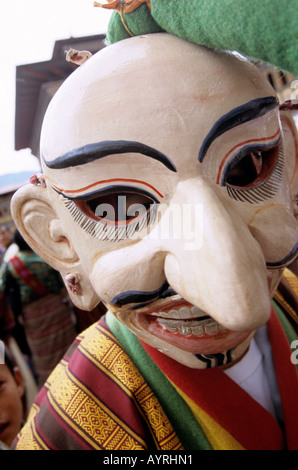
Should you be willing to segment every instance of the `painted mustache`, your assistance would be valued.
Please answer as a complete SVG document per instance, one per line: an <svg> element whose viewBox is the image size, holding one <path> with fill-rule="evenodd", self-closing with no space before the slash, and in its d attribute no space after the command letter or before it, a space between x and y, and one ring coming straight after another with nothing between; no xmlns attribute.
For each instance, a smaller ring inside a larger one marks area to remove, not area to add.
<svg viewBox="0 0 298 470"><path fill-rule="evenodd" d="M167 281L165 281L160 288L153 291L148 292L142 291L127 291L120 294L116 296L111 300L110 304L119 307L132 303L136 303L139 304L132 309L140 308L144 303L144 305L153 300L155 300L158 298L165 298L169 296L175 295L177 293L173 289L169 288L169 285Z"/></svg>
<svg viewBox="0 0 298 470"><path fill-rule="evenodd" d="M171 296L176 295L176 293L169 285L167 281L165 281L160 288L150 292L133 290L124 292L115 296L111 301L110 304L116 307L121 307L128 304L133 303L138 305L132 307L132 309L140 308L150 302L154 300L161 299ZM279 269L285 267L293 262L297 256L298 252L298 242L288 255L282 259L278 261L274 262L267 262L265 266L269 269Z"/></svg>

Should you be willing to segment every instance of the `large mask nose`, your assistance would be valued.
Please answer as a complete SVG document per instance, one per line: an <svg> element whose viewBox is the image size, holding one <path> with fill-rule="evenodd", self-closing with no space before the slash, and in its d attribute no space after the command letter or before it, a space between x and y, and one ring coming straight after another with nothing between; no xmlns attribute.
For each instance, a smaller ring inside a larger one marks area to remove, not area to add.
<svg viewBox="0 0 298 470"><path fill-rule="evenodd" d="M166 254L164 264L165 274L169 284L180 296L203 310L224 326L232 330L243 331L254 329L262 325L268 320L270 313L270 297L268 291L265 260L261 249L232 203L222 197L219 189L203 178L195 178L179 183L167 212L160 221L160 226L155 228L164 234L160 239L160 250ZM179 233L178 227L182 228Z"/></svg>

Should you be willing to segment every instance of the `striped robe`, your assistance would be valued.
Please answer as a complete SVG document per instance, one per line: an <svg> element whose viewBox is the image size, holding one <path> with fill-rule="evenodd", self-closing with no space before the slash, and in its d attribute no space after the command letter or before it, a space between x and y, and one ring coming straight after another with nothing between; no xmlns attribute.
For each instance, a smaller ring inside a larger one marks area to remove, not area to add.
<svg viewBox="0 0 298 470"><path fill-rule="evenodd" d="M237 450L298 449L298 439L296 429L298 418L297 400L298 396L297 370L290 360L291 352L288 340L292 341L295 336L287 338L273 308L268 326L276 374L282 403L284 422L281 426L270 414L218 368L203 371L190 369L177 363L154 349L140 343L134 335L124 327L110 314L80 335L63 360L54 371L39 394L31 411L29 419L14 445L15 449L54 449L143 450L198 450L202 449ZM277 305L274 309L280 314Z"/></svg>

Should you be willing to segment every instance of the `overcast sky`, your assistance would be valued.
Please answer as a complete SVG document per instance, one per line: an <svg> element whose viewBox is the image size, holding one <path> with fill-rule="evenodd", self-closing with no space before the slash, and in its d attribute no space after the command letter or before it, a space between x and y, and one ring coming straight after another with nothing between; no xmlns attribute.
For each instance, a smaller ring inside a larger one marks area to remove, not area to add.
<svg viewBox="0 0 298 470"><path fill-rule="evenodd" d="M50 60L56 40L105 33L110 15L109 11L93 7L93 0L0 0L0 12L1 24L0 28L1 50L0 58L1 70L0 102L1 108L0 120L1 128L0 151L0 175L11 172L27 170L38 170L37 158L23 157L31 152L27 150L15 152L14 147L15 92L15 73L17 65Z"/></svg>
<svg viewBox="0 0 298 470"><path fill-rule="evenodd" d="M0 175L15 171L32 170L38 171L37 158L23 157L29 150L14 152L15 91L15 76L16 66L35 62L46 61L51 58L55 41L62 39L105 33L110 16L110 11L93 7L93 0L0 0L0 28L1 50L0 58L1 70L0 102L1 108L0 117L1 121L0 158Z"/></svg>

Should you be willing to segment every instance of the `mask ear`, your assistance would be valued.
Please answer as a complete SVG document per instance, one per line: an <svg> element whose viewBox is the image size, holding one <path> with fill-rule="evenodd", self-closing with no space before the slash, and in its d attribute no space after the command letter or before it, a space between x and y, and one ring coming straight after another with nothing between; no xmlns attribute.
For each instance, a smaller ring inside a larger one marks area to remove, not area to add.
<svg viewBox="0 0 298 470"><path fill-rule="evenodd" d="M14 195L11 202L11 212L17 228L30 247L48 264L56 270L60 272L72 301L77 307L83 310L92 310L97 304L99 300L93 289L77 255L61 224L59 219L51 203L46 187L39 185L28 184L19 189ZM75 285L68 280L70 279L75 280Z"/></svg>
<svg viewBox="0 0 298 470"><path fill-rule="evenodd" d="M280 114L284 137L285 154L286 164L286 169L288 173L288 177L290 182L290 188L292 199L294 211L296 217L298 220L298 136L297 127L294 120L292 116L293 111L290 106L288 107L285 102L285 104L281 106Z"/></svg>

